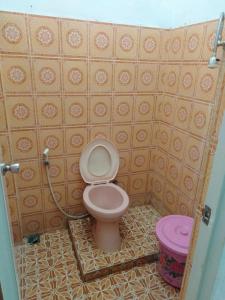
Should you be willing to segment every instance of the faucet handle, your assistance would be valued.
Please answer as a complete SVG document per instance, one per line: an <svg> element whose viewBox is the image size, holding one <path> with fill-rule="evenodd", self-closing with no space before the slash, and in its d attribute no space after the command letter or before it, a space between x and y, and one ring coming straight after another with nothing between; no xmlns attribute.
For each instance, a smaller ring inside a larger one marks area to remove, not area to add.
<svg viewBox="0 0 225 300"><path fill-rule="evenodd" d="M2 174L3 175L4 175L9 171L13 173L18 173L20 169L20 165L19 163L15 163L9 164L4 163L0 164L0 170Z"/></svg>

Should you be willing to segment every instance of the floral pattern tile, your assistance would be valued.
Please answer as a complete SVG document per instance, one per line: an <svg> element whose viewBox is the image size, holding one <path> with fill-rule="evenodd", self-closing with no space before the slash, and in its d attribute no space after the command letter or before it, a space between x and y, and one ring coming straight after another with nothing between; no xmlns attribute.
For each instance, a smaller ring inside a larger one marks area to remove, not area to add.
<svg viewBox="0 0 225 300"><path fill-rule="evenodd" d="M16 259L20 281L21 295L22 300L41 300L46 299L51 300L55 299L70 300L97 300L129 299L174 300L178 299L179 291L167 285L160 277L157 270L157 263L153 263L135 267L126 271L121 271L90 282L83 282L80 276L80 272L75 258L71 241L67 229L49 233L42 234L40 243L32 246L26 244L16 247L15 252ZM147 218L147 208L145 215Z"/></svg>
<svg viewBox="0 0 225 300"><path fill-rule="evenodd" d="M157 241L155 235L155 225L160 216L158 212L150 205L130 208L123 218L121 220L120 227L120 231L122 239L121 250L110 253L106 253L97 247L91 229L93 220L90 218L69 221L69 229L73 246L78 262L82 277L85 281L122 270L131 268L138 264L142 264L157 259L157 255L159 251Z"/></svg>

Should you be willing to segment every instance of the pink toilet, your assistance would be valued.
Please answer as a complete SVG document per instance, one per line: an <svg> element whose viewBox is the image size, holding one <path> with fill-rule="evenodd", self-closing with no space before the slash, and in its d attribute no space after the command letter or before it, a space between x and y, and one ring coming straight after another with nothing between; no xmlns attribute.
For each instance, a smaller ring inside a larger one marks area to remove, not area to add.
<svg viewBox="0 0 225 300"><path fill-rule="evenodd" d="M127 193L120 187L112 183L111 182L117 174L119 166L119 155L117 150L112 143L104 139L96 139L88 144L82 152L80 159L80 172L82 177L85 182L90 184L84 189L83 198L84 204L87 210L96 220L93 230L94 236L98 247L105 251L114 251L120 249L121 239L119 229L119 223L120 219L125 213L129 204L129 199Z"/></svg>

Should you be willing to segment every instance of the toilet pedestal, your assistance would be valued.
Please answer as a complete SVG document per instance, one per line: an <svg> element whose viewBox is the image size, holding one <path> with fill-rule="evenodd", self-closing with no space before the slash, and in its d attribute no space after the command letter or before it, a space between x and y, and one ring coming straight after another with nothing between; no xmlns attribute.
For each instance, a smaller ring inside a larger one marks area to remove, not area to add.
<svg viewBox="0 0 225 300"><path fill-rule="evenodd" d="M96 220L95 224L93 224L93 228L92 229L95 239L97 246L104 251L109 252L115 251L120 249L121 245L121 239L119 229L119 221L107 222Z"/></svg>

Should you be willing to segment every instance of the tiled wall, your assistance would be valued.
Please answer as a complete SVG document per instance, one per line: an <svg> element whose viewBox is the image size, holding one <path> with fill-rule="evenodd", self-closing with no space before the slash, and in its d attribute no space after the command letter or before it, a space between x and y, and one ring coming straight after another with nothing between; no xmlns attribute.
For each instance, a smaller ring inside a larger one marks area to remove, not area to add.
<svg viewBox="0 0 225 300"><path fill-rule="evenodd" d="M215 22L208 23L172 30L168 30L80 21L0 12L0 27L1 72L3 84L3 90L0 102L1 110L0 136L5 161L20 161L21 171L19 175L8 174L6 179L8 187L9 201L14 232L17 240L23 235L39 231L50 230L61 226L66 222L51 200L42 161L41 153L46 146L50 148L51 167L50 171L54 189L62 206L71 212L82 211L82 193L84 185L79 174L79 156L84 145L97 136L105 137L112 141L119 150L121 159L120 169L117 178L120 185L130 194L133 205L143 203L150 200L163 213L178 213L192 215L202 188L201 179L204 175L205 146L209 143L212 110L216 108L214 102L218 69L210 70L206 67L212 43Z"/></svg>

